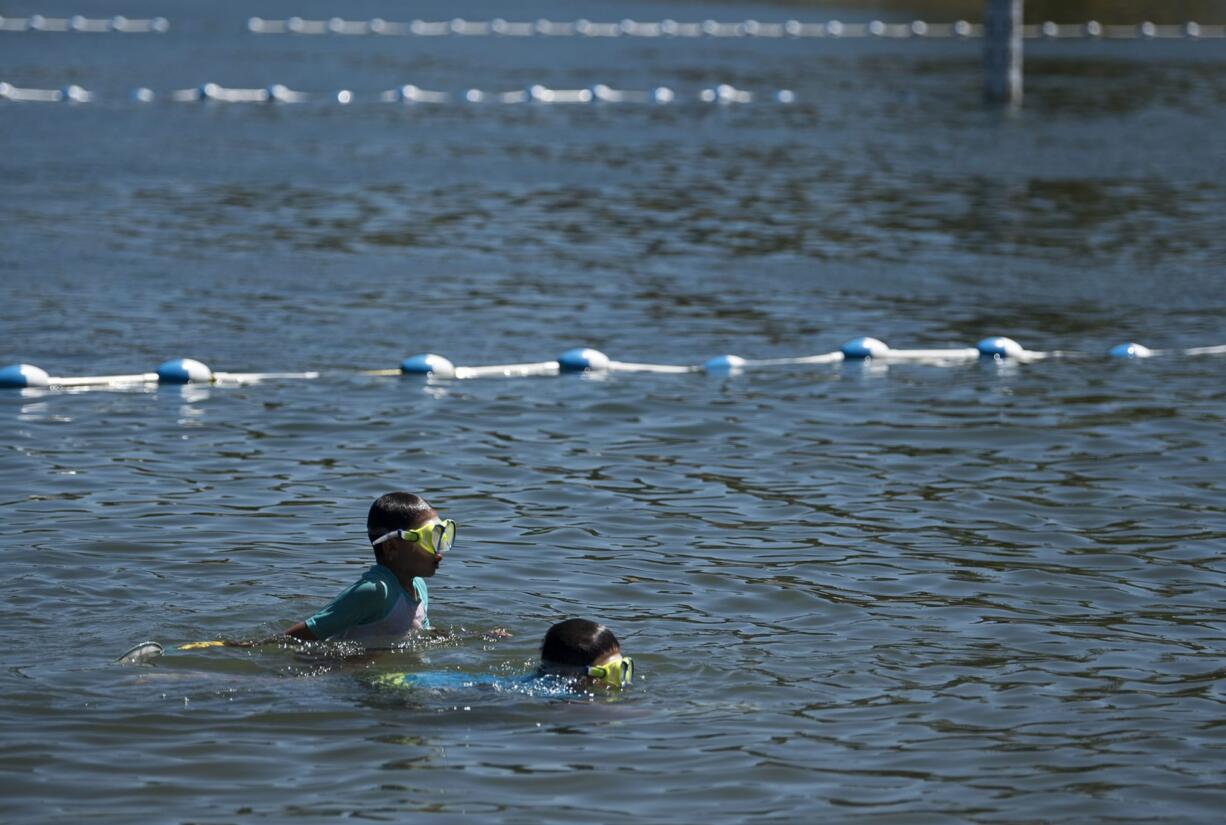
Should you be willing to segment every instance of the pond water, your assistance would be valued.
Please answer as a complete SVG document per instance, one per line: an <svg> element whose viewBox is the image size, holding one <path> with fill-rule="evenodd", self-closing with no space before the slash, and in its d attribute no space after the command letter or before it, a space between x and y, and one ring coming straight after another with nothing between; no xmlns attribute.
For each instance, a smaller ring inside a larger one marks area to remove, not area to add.
<svg viewBox="0 0 1226 825"><path fill-rule="evenodd" d="M8 821L247 822L313 817L529 822L625 817L638 821L1085 822L1216 821L1226 797L1223 443L1226 361L1210 356L1115 362L1102 355L1123 340L1168 349L1226 343L1225 55L1222 42L1043 43L1030 47L1026 108L1010 115L980 106L977 43L855 40L301 37L249 34L246 17L511 18L499 4L270 2L175 9L140 0L103 12L170 17L166 35L0 33L0 79L22 88L80 84L99 95L86 105L0 103L1 363L33 362L56 376L140 372L182 355L228 371L321 370L320 379L243 386L0 393L0 647L0 810ZM280 648L173 652L143 667L113 663L133 643L261 636L310 615L370 564L363 519L372 499L395 488L418 491L461 526L456 548L431 583L431 618L442 637L370 657ZM581 344L626 361L695 364L725 352L760 358L822 353L867 334L899 347L965 347L992 333L1085 357L950 367L867 364L753 370L734 376L619 375L452 382L365 376L418 352L440 352L460 365L546 360ZM639 677L620 697L575 701L511 692L386 690L372 685L378 674L419 670L514 676L531 668L543 630L568 615L600 619L621 636ZM407 81L431 90L670 86L675 105L396 105L373 99ZM516 10L515 19L821 19L822 13L757 4L541 2ZM271 106L168 103L168 92L205 83L355 93L356 102ZM751 105L702 105L693 97L720 82L760 94ZM126 98L141 85L159 93L152 105ZM796 93L791 106L763 99L782 88ZM5 14L54 11L17 2Z"/></svg>

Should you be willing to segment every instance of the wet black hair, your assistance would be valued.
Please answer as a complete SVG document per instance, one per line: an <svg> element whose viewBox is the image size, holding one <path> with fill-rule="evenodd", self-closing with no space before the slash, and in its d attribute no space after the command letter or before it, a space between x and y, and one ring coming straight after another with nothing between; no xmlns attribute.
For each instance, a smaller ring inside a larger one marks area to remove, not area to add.
<svg viewBox="0 0 1226 825"><path fill-rule="evenodd" d="M437 514L424 499L414 493L400 492L391 492L380 497L372 504L368 513L367 524L368 539L373 542L387 533L397 530L416 528ZM376 560L381 560L382 556L380 547L374 547Z"/></svg>
<svg viewBox="0 0 1226 825"><path fill-rule="evenodd" d="M550 627L543 640L541 650L541 663L584 667L590 666L606 655L620 649L620 645L613 632L606 627L590 620L574 618L559 622Z"/></svg>

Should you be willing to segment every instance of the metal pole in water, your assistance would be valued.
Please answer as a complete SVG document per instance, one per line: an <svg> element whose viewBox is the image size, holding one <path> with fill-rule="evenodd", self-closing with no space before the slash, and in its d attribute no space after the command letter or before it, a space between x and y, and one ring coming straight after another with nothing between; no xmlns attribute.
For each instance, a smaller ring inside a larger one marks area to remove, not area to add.
<svg viewBox="0 0 1226 825"><path fill-rule="evenodd" d="M1023 93L1023 10L1024 0L985 0L984 15L984 37L985 97L988 102L1020 105Z"/></svg>

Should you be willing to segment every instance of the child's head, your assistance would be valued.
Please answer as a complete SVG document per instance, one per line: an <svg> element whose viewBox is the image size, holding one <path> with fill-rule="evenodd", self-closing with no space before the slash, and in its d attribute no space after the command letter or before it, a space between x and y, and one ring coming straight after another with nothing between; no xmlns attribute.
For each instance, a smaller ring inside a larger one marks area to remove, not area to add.
<svg viewBox="0 0 1226 825"><path fill-rule="evenodd" d="M540 673L568 676L591 677L619 687L631 680L633 662L628 658L622 657L619 642L611 630L596 622L576 618L559 622L550 627L542 641Z"/></svg>
<svg viewBox="0 0 1226 825"><path fill-rule="evenodd" d="M367 533L373 547L376 561L388 567L407 566L411 575L430 576L437 570L441 557L395 535L396 531L414 530L440 518L437 513L420 495L404 492L392 492L379 497L370 508L367 520Z"/></svg>

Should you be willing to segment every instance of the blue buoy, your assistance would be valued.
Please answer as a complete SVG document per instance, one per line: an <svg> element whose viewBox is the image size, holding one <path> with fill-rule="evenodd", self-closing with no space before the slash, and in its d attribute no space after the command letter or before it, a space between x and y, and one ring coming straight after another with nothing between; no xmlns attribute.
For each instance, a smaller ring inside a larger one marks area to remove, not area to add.
<svg viewBox="0 0 1226 825"><path fill-rule="evenodd" d="M1144 358L1152 357L1152 350L1145 346L1134 342L1130 342L1114 346L1108 353L1110 357L1127 359Z"/></svg>
<svg viewBox="0 0 1226 825"><path fill-rule="evenodd" d="M90 94L82 87L75 84L71 84L61 88L60 92L62 100L75 103L83 103L90 101Z"/></svg>
<svg viewBox="0 0 1226 825"><path fill-rule="evenodd" d="M888 354L890 348L883 341L870 337L863 337L849 340L842 346L841 351L846 359L862 359L876 357L882 357Z"/></svg>
<svg viewBox="0 0 1226 825"><path fill-rule="evenodd" d="M411 375L433 375L440 378L455 378L455 368L452 362L443 356L428 353L417 355L404 359L400 366L402 374Z"/></svg>
<svg viewBox="0 0 1226 825"><path fill-rule="evenodd" d="M1011 338L1000 336L995 336L982 339L976 346L981 356L995 359L1016 358L1024 355L1024 349L1020 344Z"/></svg>
<svg viewBox="0 0 1226 825"><path fill-rule="evenodd" d="M608 357L600 351L588 348L574 348L563 353L557 359L561 372L568 372L600 371L608 368L610 361Z"/></svg>
<svg viewBox="0 0 1226 825"><path fill-rule="evenodd" d="M745 359L735 355L728 354L709 359L704 365L704 370L709 374L728 374L741 371L745 365Z"/></svg>
<svg viewBox="0 0 1226 825"><path fill-rule="evenodd" d="M159 383L168 384L207 383L212 380L212 371L204 364L193 359L171 359L159 365L156 371Z"/></svg>
<svg viewBox="0 0 1226 825"><path fill-rule="evenodd" d="M12 388L45 387L50 383L48 374L39 367L23 363L11 365L0 369L0 388Z"/></svg>

